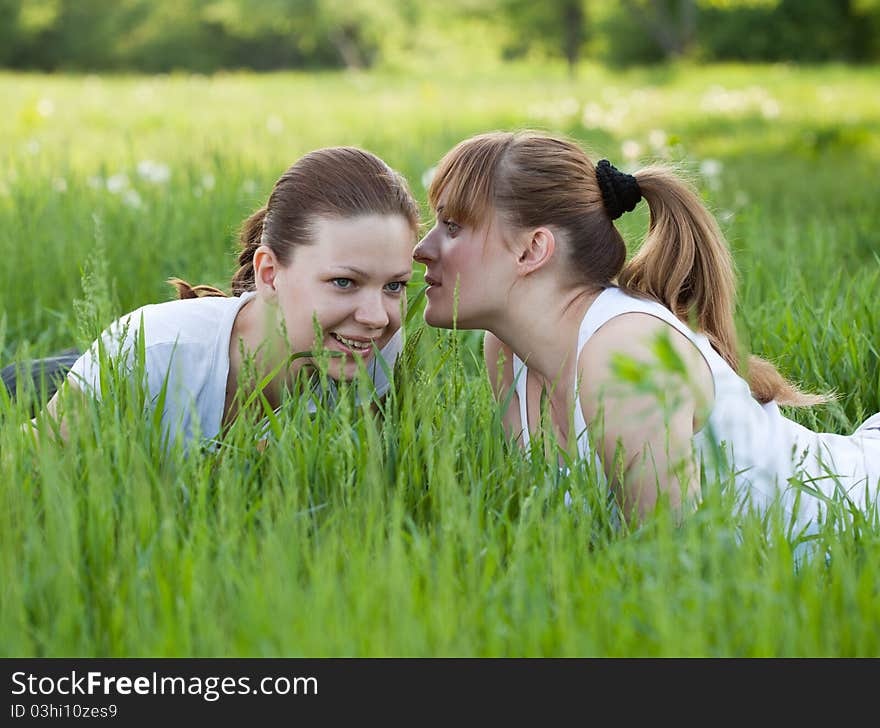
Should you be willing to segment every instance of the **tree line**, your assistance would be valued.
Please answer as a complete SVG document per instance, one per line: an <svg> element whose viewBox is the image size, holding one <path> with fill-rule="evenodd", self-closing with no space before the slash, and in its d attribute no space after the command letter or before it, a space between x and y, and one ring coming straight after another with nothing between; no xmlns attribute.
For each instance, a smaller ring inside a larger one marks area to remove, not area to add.
<svg viewBox="0 0 880 728"><path fill-rule="evenodd" d="M226 69L364 68L383 63L391 47L418 54L418 38L430 34L454 37L460 23L483 23L486 43L493 43L501 57L511 59L536 53L565 58L573 72L582 58L591 58L614 65L649 64L673 59L816 62L830 61L871 62L880 58L880 0L542 0L225 0L0 0L0 66L13 69L165 72L177 69L204 72Z"/></svg>

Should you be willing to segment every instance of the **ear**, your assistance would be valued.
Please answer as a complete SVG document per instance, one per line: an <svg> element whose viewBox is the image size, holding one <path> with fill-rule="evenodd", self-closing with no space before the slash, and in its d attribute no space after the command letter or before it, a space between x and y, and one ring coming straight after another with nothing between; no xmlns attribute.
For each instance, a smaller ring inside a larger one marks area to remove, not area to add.
<svg viewBox="0 0 880 728"><path fill-rule="evenodd" d="M552 231L545 227L540 227L529 232L524 247L520 249L517 265L520 275L525 276L542 268L550 261L555 251L555 237Z"/></svg>
<svg viewBox="0 0 880 728"><path fill-rule="evenodd" d="M266 297L274 297L275 293L275 289L276 277L280 268L279 262L274 252L267 245L259 245L255 252L253 260L254 274L256 289L260 294Z"/></svg>

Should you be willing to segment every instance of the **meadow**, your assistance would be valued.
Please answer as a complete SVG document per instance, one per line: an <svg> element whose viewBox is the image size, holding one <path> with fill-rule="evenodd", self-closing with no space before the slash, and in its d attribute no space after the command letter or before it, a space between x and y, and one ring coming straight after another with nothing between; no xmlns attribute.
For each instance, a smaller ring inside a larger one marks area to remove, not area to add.
<svg viewBox="0 0 880 728"><path fill-rule="evenodd" d="M507 444L482 366L480 333L426 329L420 317L421 268L417 265L406 328L407 347L381 413L361 413L343 398L338 408L311 417L294 401L273 422L275 442L261 454L253 446L255 422L237 422L219 453L163 455L150 419L124 397L101 408L84 406L76 433L66 447L21 434L29 404L0 398L0 655L15 656L880 656L880 527L876 518L853 518L843 534L830 523L804 544L793 541L780 512L737 514L726 483L704 483L704 504L678 529L664 513L639 528L614 529L590 467L576 463L565 479L539 458L528 458ZM586 64L574 80L556 65L495 67L477 79L462 71L411 74L355 73L131 77L0 74L0 140L0 365L87 344L115 317L143 304L172 298L169 276L229 288L240 221L263 204L276 178L305 151L325 145L350 144L373 150L408 178L430 225L424 190L432 167L449 147L470 134L493 129L537 128L568 134L624 169L659 160L672 164L696 184L719 220L732 248L739 276L738 325L744 347L771 360L806 390L838 393L832 404L785 413L810 427L846 434L880 406L880 209L875 196L880 147L880 69L839 66L677 66L617 72ZM648 223L644 204L617 222L634 251ZM578 506L565 507L565 490Z"/></svg>

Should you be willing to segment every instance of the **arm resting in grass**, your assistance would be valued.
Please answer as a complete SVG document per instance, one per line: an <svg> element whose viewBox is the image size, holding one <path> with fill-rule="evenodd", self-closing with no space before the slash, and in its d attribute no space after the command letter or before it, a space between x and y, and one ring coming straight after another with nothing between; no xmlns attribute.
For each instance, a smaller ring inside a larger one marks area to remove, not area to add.
<svg viewBox="0 0 880 728"><path fill-rule="evenodd" d="M579 357L580 404L608 479L619 500L625 517L632 522L642 521L655 509L661 496L667 497L673 512L680 516L700 498L699 471L693 453L692 438L709 411L708 404L714 396L711 373L708 365L693 345L672 327L658 318L634 312L616 317L600 328L586 343ZM666 365L661 365L657 353L657 342L662 336L668 343Z"/></svg>
<svg viewBox="0 0 880 728"><path fill-rule="evenodd" d="M38 415L24 424L21 429L30 431L36 438L40 430L37 420L41 417L48 418L53 422L48 423L58 434L63 442L68 442L70 433L67 419L64 415L63 408L63 399L73 397L84 397L83 391L70 379L66 379L46 404Z"/></svg>

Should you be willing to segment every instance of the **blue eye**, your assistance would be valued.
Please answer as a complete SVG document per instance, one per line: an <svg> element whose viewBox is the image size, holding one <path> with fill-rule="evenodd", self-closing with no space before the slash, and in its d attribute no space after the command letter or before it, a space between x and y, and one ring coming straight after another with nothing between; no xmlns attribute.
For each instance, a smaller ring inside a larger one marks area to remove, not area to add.
<svg viewBox="0 0 880 728"><path fill-rule="evenodd" d="M461 228L458 224L450 220L444 220L443 223L446 227L450 235L454 236Z"/></svg>
<svg viewBox="0 0 880 728"><path fill-rule="evenodd" d="M344 290L352 287L353 283L352 279L344 278L333 278L332 283L337 287Z"/></svg>
<svg viewBox="0 0 880 728"><path fill-rule="evenodd" d="M401 281L394 281L386 284L386 289L393 293L398 293L402 291L405 286L405 282Z"/></svg>

